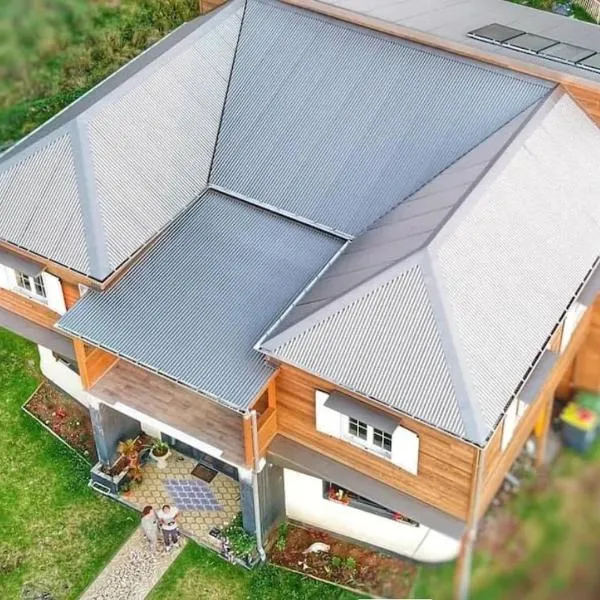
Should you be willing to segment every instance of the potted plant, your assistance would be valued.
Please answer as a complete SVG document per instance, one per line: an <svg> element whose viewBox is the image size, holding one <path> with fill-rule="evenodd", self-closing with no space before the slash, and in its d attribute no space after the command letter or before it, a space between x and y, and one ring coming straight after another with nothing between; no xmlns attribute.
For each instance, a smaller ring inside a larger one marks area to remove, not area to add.
<svg viewBox="0 0 600 600"><path fill-rule="evenodd" d="M171 453L169 447L165 442L161 441L156 441L153 445L150 452L151 457L157 462L157 466L160 470L166 468L167 464L167 460Z"/></svg>

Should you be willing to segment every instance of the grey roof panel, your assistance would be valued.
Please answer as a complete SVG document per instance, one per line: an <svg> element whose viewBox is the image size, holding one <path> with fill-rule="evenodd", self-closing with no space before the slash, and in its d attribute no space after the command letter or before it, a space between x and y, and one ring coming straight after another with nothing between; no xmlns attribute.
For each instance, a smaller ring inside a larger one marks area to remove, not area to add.
<svg viewBox="0 0 600 600"><path fill-rule="evenodd" d="M243 8L243 0L236 0L209 19L199 19L183 26L126 66L0 157L0 209L3 215L0 231L1 238L99 280L107 277L193 201L206 186L240 27Z"/></svg>
<svg viewBox="0 0 600 600"><path fill-rule="evenodd" d="M540 54L556 60L571 62L576 62L584 59L592 55L594 52L588 49L564 43L560 43L541 51Z"/></svg>
<svg viewBox="0 0 600 600"><path fill-rule="evenodd" d="M568 64L550 61L543 56L532 54L515 55L515 50L467 37L467 33L495 22L508 27L600 52L600 38L597 25L543 11L505 0L384 0L378 3L371 0L319 0L324 5L331 5L383 21L391 22L440 39L443 43L461 47L494 57L499 56L566 74L600 83L600 73L584 70Z"/></svg>
<svg viewBox="0 0 600 600"><path fill-rule="evenodd" d="M542 355L532 372L518 394L519 399L529 405L533 404L549 376L560 355L547 349Z"/></svg>
<svg viewBox="0 0 600 600"><path fill-rule="evenodd" d="M342 240L244 202L209 190L178 220L161 237L118 283L103 293L89 292L59 321L58 327L204 393L228 406L244 410L273 372L253 346L272 321L277 318L341 247Z"/></svg>
<svg viewBox="0 0 600 600"><path fill-rule="evenodd" d="M248 0L211 175L211 182L348 234L358 234L488 136L545 95L550 87L544 82L426 48L267 0Z"/></svg>
<svg viewBox="0 0 600 600"><path fill-rule="evenodd" d="M391 266L335 298L326 298L326 289L298 319L284 322L261 343L264 352L355 392L380 401L439 428L482 445L498 423L510 399L520 388L558 323L600 256L600 204L597 199L600 175L596 166L600 156L600 136L596 126L569 97L557 91L523 122L506 149L498 154L472 189L460 201L423 250Z"/></svg>
<svg viewBox="0 0 600 600"><path fill-rule="evenodd" d="M271 334L284 330L370 278L422 248L461 200L537 108L538 103L520 114L489 137L372 225L352 242L316 283L300 300Z"/></svg>

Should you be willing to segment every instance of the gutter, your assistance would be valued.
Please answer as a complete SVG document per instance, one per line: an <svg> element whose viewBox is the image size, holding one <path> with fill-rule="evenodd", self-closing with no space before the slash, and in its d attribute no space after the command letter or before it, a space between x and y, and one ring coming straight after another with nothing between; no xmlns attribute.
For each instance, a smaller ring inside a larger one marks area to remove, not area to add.
<svg viewBox="0 0 600 600"><path fill-rule="evenodd" d="M253 500L254 510L255 532L257 547L260 558L262 562L266 562L266 554L263 545L259 498L258 485L258 473L260 469L260 465L258 436L257 415L256 410L251 410L250 415L252 430L252 436L253 458L254 462L252 472L252 478Z"/></svg>

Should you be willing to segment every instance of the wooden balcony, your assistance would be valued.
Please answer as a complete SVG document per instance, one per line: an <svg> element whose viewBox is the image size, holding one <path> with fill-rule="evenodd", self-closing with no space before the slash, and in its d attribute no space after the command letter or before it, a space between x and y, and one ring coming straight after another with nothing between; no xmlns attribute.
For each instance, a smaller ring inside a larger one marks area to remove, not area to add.
<svg viewBox="0 0 600 600"><path fill-rule="evenodd" d="M51 330L59 317L60 315L43 304L18 293L6 289L0 288L0 308L16 314L36 324Z"/></svg>
<svg viewBox="0 0 600 600"><path fill-rule="evenodd" d="M119 360L90 390L90 393L118 410L121 406L135 411L171 427L198 440L223 451L221 458L226 461L238 465L244 464L244 444L242 419L241 415L173 382L123 360Z"/></svg>

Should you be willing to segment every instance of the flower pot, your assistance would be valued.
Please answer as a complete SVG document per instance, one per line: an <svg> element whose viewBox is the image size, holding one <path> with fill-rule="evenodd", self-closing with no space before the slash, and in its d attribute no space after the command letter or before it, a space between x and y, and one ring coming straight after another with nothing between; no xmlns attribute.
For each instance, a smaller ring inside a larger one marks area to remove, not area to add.
<svg viewBox="0 0 600 600"><path fill-rule="evenodd" d="M162 456L156 456L154 452L154 448L150 452L150 456L151 456L153 460L155 460L157 464L157 468L162 469L166 468L167 464L167 460L171 454L170 450L168 450L166 454Z"/></svg>

